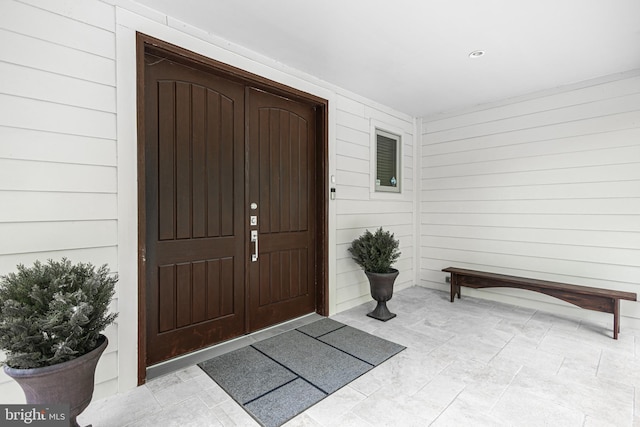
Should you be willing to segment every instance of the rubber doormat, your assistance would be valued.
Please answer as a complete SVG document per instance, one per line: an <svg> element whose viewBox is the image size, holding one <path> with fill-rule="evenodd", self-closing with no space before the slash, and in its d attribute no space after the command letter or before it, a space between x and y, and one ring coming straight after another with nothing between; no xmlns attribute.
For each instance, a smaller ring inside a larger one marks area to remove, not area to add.
<svg viewBox="0 0 640 427"><path fill-rule="evenodd" d="M199 366L255 419L264 427L278 427L316 403L404 349L405 347L329 319L322 319L294 330L286 332L200 363Z"/></svg>

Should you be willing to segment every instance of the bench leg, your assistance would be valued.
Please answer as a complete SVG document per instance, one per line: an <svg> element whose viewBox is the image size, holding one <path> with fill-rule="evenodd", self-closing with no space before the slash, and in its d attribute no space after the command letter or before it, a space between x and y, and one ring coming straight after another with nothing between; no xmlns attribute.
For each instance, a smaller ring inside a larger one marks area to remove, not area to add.
<svg viewBox="0 0 640 427"><path fill-rule="evenodd" d="M452 273L450 279L450 301L453 302L456 294L457 293L459 300L461 294L460 290L460 286L458 286L457 281L457 275L454 273Z"/></svg>
<svg viewBox="0 0 640 427"><path fill-rule="evenodd" d="M455 295L455 274L451 274L450 281L450 300L453 304L454 301Z"/></svg>
<svg viewBox="0 0 640 427"><path fill-rule="evenodd" d="M617 340L618 339L618 335L620 331L620 320L619 307L620 303L619 299L615 299L614 302L614 313L613 338Z"/></svg>

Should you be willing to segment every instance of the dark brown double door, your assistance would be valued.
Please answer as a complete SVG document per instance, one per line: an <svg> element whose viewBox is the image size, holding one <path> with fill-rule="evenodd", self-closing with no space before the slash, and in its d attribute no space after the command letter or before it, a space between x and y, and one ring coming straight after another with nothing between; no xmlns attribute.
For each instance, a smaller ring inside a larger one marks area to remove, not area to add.
<svg viewBox="0 0 640 427"><path fill-rule="evenodd" d="M144 59L144 147L146 279L146 366L315 311L317 294L316 198L317 136L315 106L276 95L215 72L147 53Z"/></svg>

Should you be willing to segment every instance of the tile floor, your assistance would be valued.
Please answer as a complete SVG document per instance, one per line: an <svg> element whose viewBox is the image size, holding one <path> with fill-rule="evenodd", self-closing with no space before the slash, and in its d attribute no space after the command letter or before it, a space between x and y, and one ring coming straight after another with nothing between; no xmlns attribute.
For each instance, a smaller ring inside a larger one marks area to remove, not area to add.
<svg viewBox="0 0 640 427"><path fill-rule="evenodd" d="M385 323L364 316L373 308L373 301L332 317L336 320L406 346L406 350L367 373L290 421L284 426L528 426L640 426L640 331L624 325L618 341L611 339L611 321L601 323L554 315L529 309L467 297L450 304L447 293L417 287L413 287L396 293L388 305L399 316ZM93 402L79 418L80 425L92 423L93 427L148 426L257 426L256 422L218 386L195 365L160 377L128 393Z"/></svg>

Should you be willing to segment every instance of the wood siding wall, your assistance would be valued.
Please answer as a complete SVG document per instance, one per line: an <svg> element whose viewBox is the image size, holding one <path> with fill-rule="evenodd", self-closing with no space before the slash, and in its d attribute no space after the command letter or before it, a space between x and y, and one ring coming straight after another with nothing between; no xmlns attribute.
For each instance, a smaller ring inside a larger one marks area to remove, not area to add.
<svg viewBox="0 0 640 427"><path fill-rule="evenodd" d="M74 262L91 262L97 265L107 263L113 272L117 272L117 214L115 24L114 7L100 2L50 2L34 1L2 1L0 18L0 183L0 275L13 271L18 263L29 265L36 260L68 258ZM96 371L97 397L117 391L117 324L106 330L110 343ZM13 380L0 373L0 403L23 403L22 391ZM111 309L117 311L120 288Z"/></svg>
<svg viewBox="0 0 640 427"><path fill-rule="evenodd" d="M401 271L395 285L397 290L415 285L415 223L414 134L414 123L411 117L378 108L371 107L345 95L339 95L336 104L336 200L337 204L336 235L337 312L371 300L368 282L363 272L352 260L347 250L352 240L368 229L373 232L379 225L392 232L400 242L401 257L395 266ZM394 131L401 134L401 194L373 193L372 185L373 179L371 162L376 163L370 146L373 142L372 124L388 131Z"/></svg>
<svg viewBox="0 0 640 427"><path fill-rule="evenodd" d="M556 90L448 117L422 119L420 228L421 258L420 285L448 290L441 267L454 266L640 293L640 73L632 73L613 79L589 82L561 91ZM562 305L558 300L523 291L470 290L466 293L537 307L540 301ZM639 304L624 301L621 307L623 316L640 318Z"/></svg>

